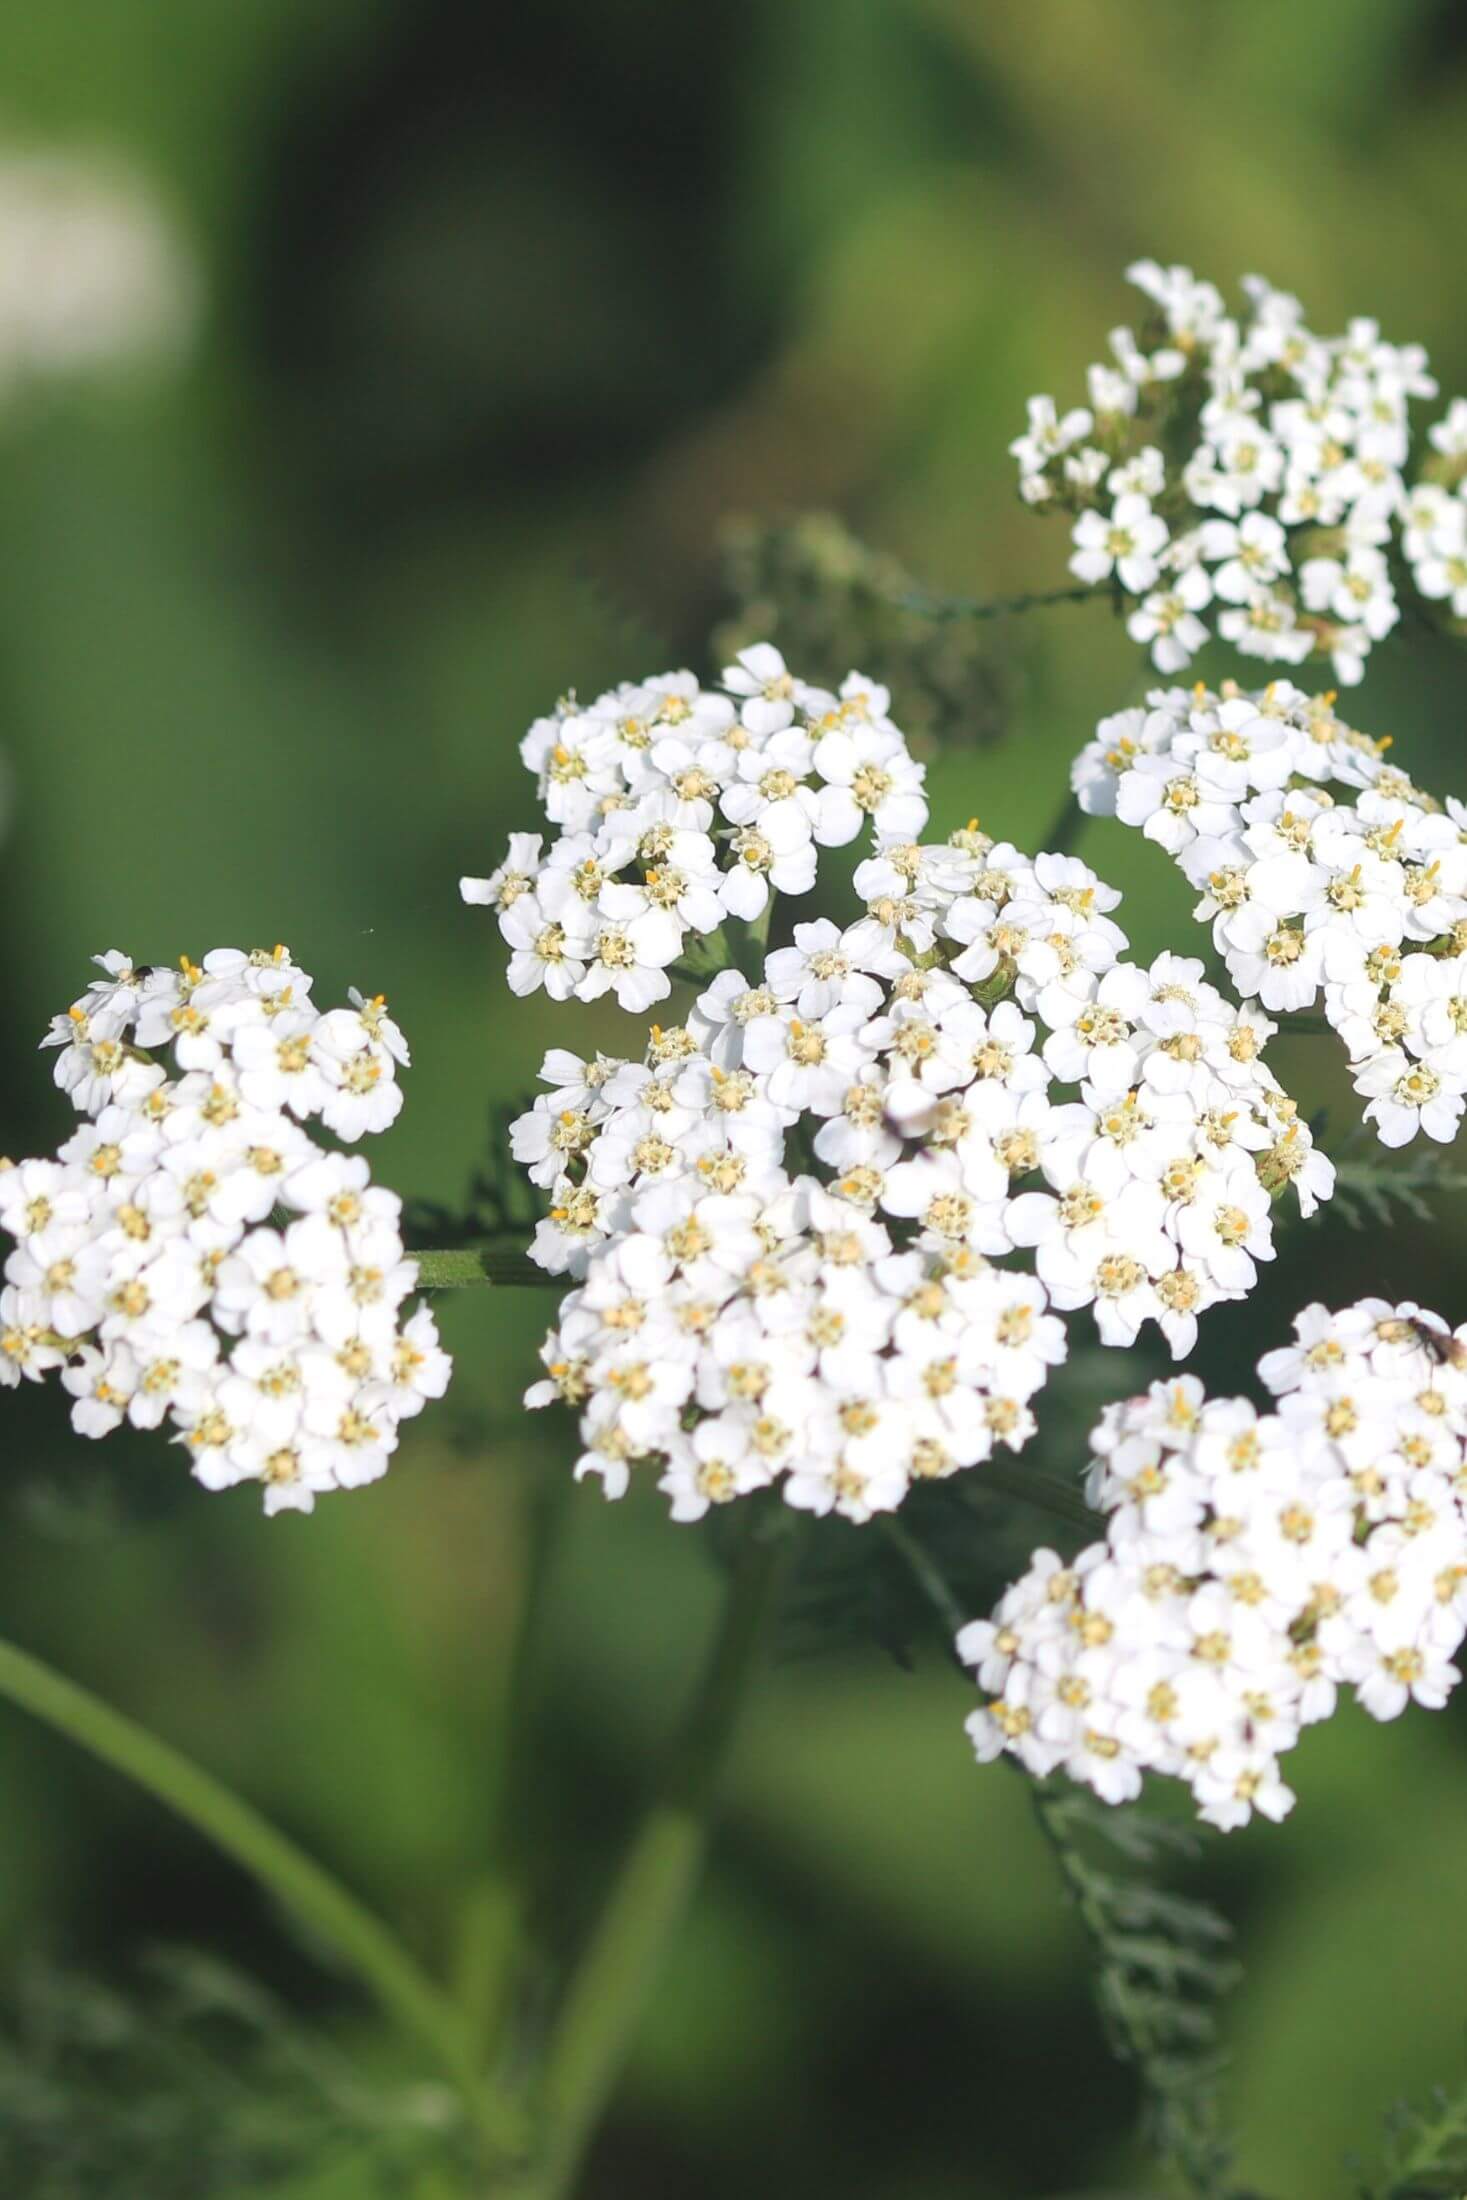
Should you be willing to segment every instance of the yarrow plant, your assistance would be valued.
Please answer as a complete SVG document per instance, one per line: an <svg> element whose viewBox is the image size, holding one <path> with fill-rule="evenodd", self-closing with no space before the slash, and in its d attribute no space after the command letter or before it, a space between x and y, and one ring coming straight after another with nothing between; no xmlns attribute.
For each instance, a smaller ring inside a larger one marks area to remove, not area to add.
<svg viewBox="0 0 1467 2200"><path fill-rule="evenodd" d="M1374 320L1358 317L1341 336L1319 337L1307 327L1301 302L1255 276L1244 278L1245 311L1231 314L1219 289L1184 268L1143 260L1126 271L1152 307L1146 326L1111 331L1109 359L1088 369L1088 404L1061 411L1049 395L1030 399L1027 430L1011 444L1025 502L1072 518L1071 570L1082 583L1117 590L1130 633L1165 675L1182 670L1213 635L1250 657L1289 667L1324 658L1344 685L1360 681L1369 652L1399 620L1402 570L1418 593L1456 618L1467 616L1467 401L1458 398L1428 432L1426 452L1412 471L1413 406L1438 395L1421 345L1389 343Z"/></svg>
<svg viewBox="0 0 1467 2200"><path fill-rule="evenodd" d="M1467 806L1449 796L1441 805L1393 762L1391 743L1354 731L1336 715L1331 695L1312 698L1283 680L1254 695L1235 688L1154 691L1144 706L1105 718L1075 764L1071 782L1085 812L1116 816L1167 851L1202 898L1196 906L1240 996L1280 1015L1308 1009L1322 996L1325 1016L1346 1045L1365 1116L1386 1146L1403 1146L1421 1132L1442 1143L1455 1137L1467 1094Z"/></svg>
<svg viewBox="0 0 1467 2200"><path fill-rule="evenodd" d="M450 1369L427 1306L402 1317L417 1271L403 1251L397 1195L372 1184L365 1158L329 1147L306 1126L315 1122L347 1144L388 1126L402 1106L396 1071L408 1047L380 997L323 1013L311 1003L312 979L279 947L257 955L223 949L169 968L137 969L118 951L97 958L103 974L52 1026L56 1082L84 1120L52 1159L29 1159L0 1169L0 1226L15 1240L0 1293L0 1385L60 1372L77 1433L98 1438L121 1426L171 1427L205 1488L261 1483L266 1511L311 1510L318 1493L370 1483L385 1471L401 1422L445 1390Z"/></svg>
<svg viewBox="0 0 1467 2200"><path fill-rule="evenodd" d="M619 1498L638 1464L654 1470L680 1521L777 1482L791 1506L861 1521L896 1507L914 1483L946 1477L1034 1435L1031 1401L1067 1348L1059 1311L1091 1308L1103 1342L1125 1347L1148 1320L1184 1355L1208 1306L1247 1294L1273 1250L1273 1202L1289 1189L1306 1215L1330 1192L1334 1172L1261 1056L1274 1025L1206 983L1201 962L1163 954L1146 970L1126 961L1115 892L1072 856L1026 856L970 824L939 844L914 841L927 807L885 693L853 672L837 696L791 675L775 651L760 647L725 675L738 715L696 702L683 675L647 682L586 713L597 726L675 695L704 731L633 749L639 806L608 779L594 808L580 779L579 834L527 870L528 840L496 878L501 927L511 944L556 932L599 939L663 873L662 834L696 831L699 871L743 887L749 791L780 780L774 807L795 818L822 803L821 769L864 788L878 845L854 873L861 914L794 924L791 944L719 974L679 1026L655 1026L641 1061L550 1053L541 1073L550 1090L513 1127L514 1150L554 1201L530 1251L543 1268L576 1277L544 1352L549 1373L527 1402L577 1405L584 1449L577 1467ZM613 755L594 731L555 744L568 755ZM706 789L692 827L675 822L689 784ZM885 831L886 782L904 790ZM558 809L558 781L541 777L541 798ZM735 866L716 870L715 832Z"/></svg>
<svg viewBox="0 0 1467 2200"><path fill-rule="evenodd" d="M1257 1370L1279 1405L1263 1415L1245 1398L1208 1400L1195 1376L1154 1384L1144 1397L1107 1408L1094 1433L1089 1497L1107 1517L1106 1535L1067 1564L1044 1548L988 1619L965 1628L957 1646L991 1700L968 1723L980 1759L1011 1751L1036 1776L1061 1770L1112 1803L1136 1797L1148 1772L1184 1779L1204 1820L1225 1829L1243 1825L1255 1811L1278 1820L1295 1801L1278 1768L1306 1726L1329 1716L1344 1685L1377 1720L1395 1718L1412 1702L1439 1709L1461 1676L1452 1659L1467 1632L1467 1334L1415 1305L1368 1300L1335 1316L1317 1304L1296 1317L1294 1344L1266 1353Z"/></svg>
<svg viewBox="0 0 1467 2200"><path fill-rule="evenodd" d="M1284 1816L1286 1755L1348 1688L1377 1719L1446 1701L1467 1623L1467 1333L1412 1303L1307 1308L1256 1370L1274 1405L1208 1395L1185 1368L1129 1397L1166 1351L1186 1362L1214 1309L1250 1296L1291 1228L1339 1193L1344 1217L1420 1203L1420 1163L1332 1161L1264 1058L1280 1023L1322 1002L1380 1142L1453 1139L1467 1104L1467 806L1425 794L1377 741L1282 676L1261 690L1166 687L1101 721L1039 853L969 822L931 838L926 776L880 678L806 679L766 639L743 647L713 687L680 670L557 704L520 743L540 813L461 899L495 914L511 992L578 1010L446 1244L409 1252L402 1205L353 1149L397 1117L408 1046L380 997L323 1012L285 948L140 969L116 952L44 1040L79 1121L54 1156L0 1167L0 1386L58 1375L80 1435L166 1427L206 1488L255 1482L272 1514L374 1480L451 1369L419 1290L535 1280L560 1299L526 1404L571 1409L576 1475L614 1499L651 1484L680 1524L717 1513L729 1592L687 1718L597 1925L553 1992L556 1952L534 1950L523 1705L505 1720L492 1872L452 1991L320 1867L213 1780L36 1660L0 1641L0 1691L132 1775L246 1866L346 1961L455 2086L457 2159L528 2200L568 2200L706 1837L714 1780L786 1572L815 1608L844 1564L862 1614L915 1598L985 1697L968 1726L978 1756L1019 1765L1093 1946L1106 2033L1137 2072L1160 2149L1205 2200L1232 2195L1205 2000L1227 1981L1220 1920L1148 1875L1177 1826L1121 1810L1160 1776L1184 1782L1209 1826ZM1092 372L1087 408L1035 400L1016 450L1026 501L1070 515L1077 589L976 603L919 591L889 561L861 555L860 583L908 644L912 620L981 622L1108 587L1155 666L1170 676L1213 634L1253 657L1357 680L1409 586L1441 627L1467 618L1467 406L1454 403L1413 473L1410 408L1436 394L1420 347L1386 344L1372 321L1317 339L1295 301L1252 280L1243 318L1184 269L1134 268L1155 320ZM1115 816L1164 848L1192 884L1214 953L1132 959L1115 889L1074 852L1085 816ZM1077 1327L1116 1370L1085 1483L1033 1455ZM538 1471L514 1673L534 1678L560 1463ZM1047 1507L1091 1538L1075 1557L1033 1542L1024 1517ZM1401 2154L1412 2174L1450 2160L1451 2107ZM613 1010L637 1019L623 1048L600 1052Z"/></svg>

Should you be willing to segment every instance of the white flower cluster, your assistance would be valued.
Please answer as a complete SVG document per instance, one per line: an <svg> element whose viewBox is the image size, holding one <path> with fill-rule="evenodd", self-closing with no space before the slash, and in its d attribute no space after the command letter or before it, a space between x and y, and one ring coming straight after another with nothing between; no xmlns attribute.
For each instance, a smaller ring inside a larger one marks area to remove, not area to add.
<svg viewBox="0 0 1467 2200"><path fill-rule="evenodd" d="M1321 339L1305 326L1300 302L1256 277L1245 278L1248 312L1235 318L1217 289L1185 269L1143 260L1126 271L1155 309L1141 340L1127 327L1111 332L1111 360L1089 368L1089 404L1060 414L1049 396L1030 399L1028 430L1011 444L1025 501L1075 513L1070 570L1086 584L1113 586L1136 601L1127 628L1164 674L1180 671L1214 633L1248 656L1295 667L1310 657L1329 658L1341 683L1358 683L1368 652L1400 618L1391 552L1404 553L1420 592L1467 617L1467 404L1458 399L1430 436L1435 452L1408 490L1412 401L1437 394L1422 347L1386 343L1373 320L1355 319L1343 335Z"/></svg>
<svg viewBox="0 0 1467 2200"><path fill-rule="evenodd" d="M103 973L42 1042L59 1048L55 1078L85 1120L52 1159L0 1166L0 1224L16 1241L0 1292L0 1386L61 1369L75 1428L87 1436L172 1422L206 1488L260 1481L266 1510L310 1510L319 1492L362 1485L384 1473L401 1421L444 1392L450 1370L427 1307L401 1318L418 1273L402 1247L398 1197L371 1184L366 1159L323 1146L305 1126L315 1119L347 1142L390 1124L402 1103L395 1070L409 1050L380 997L323 1013L310 1003L312 979L281 949L255 954L223 949L173 968L136 969L118 952L97 958Z"/></svg>
<svg viewBox="0 0 1467 2200"><path fill-rule="evenodd" d="M1316 1304L1295 1319L1295 1343L1265 1356L1258 1371L1279 1405L1263 1416L1246 1399L1207 1400L1194 1377L1154 1385L1147 1396L1108 1408L1096 1433L1089 1496L1109 1515L1106 1536L1069 1563L1042 1549L988 1620L963 1629L957 1647L992 1700L967 1722L980 1760L1010 1751L1036 1776L1062 1770L1112 1803L1136 1796L1148 1771L1186 1780L1204 1820L1230 1829L1257 1811L1278 1820L1294 1802L1278 1766L1305 1726L1329 1716L1343 1685L1378 1719L1395 1718L1411 1700L1438 1709L1460 1676L1451 1660L1467 1632L1467 1335L1418 1308L1369 1299L1336 1316Z"/></svg>
<svg viewBox="0 0 1467 2200"><path fill-rule="evenodd" d="M1202 897L1197 907L1240 995L1278 1013L1308 1009L1322 993L1325 1014L1348 1048L1355 1082L1383 1144L1399 1147L1422 1131L1442 1142L1455 1137L1467 1091L1467 808L1449 797L1444 808L1387 759L1390 746L1346 727L1327 698L1310 698L1282 680L1253 696L1233 688L1154 691L1144 706L1105 719L1073 767L1072 784L1085 811L1119 817L1167 850Z"/></svg>
<svg viewBox="0 0 1467 2200"><path fill-rule="evenodd" d="M758 923L773 893L801 896L815 884L818 848L850 844L865 826L880 840L910 840L926 827L924 771L889 718L887 691L852 672L835 695L796 678L768 643L747 648L723 676L727 693L704 692L687 672L614 688L584 709L572 700L532 726L520 749L557 836L545 851L539 834L514 834L507 861L488 878L460 881L464 900L494 906L511 953L511 990L590 1000L611 990L622 1007L640 1013L666 996L687 935L715 934L726 916Z"/></svg>
<svg viewBox="0 0 1467 2200"><path fill-rule="evenodd" d="M1128 1346L1148 1319L1185 1353L1204 1308L1246 1294L1272 1250L1271 1198L1292 1183L1304 1213L1331 1190L1333 1173L1259 1055L1272 1024L1223 1000L1195 962L1164 954L1147 971L1123 961L1115 893L1072 857L1026 857L969 826L944 845L890 844L855 872L867 912L843 931L827 919L800 925L754 977L722 972L681 1027L656 1028L641 1063L550 1053L541 1073L550 1090L513 1127L514 1152L554 1200L532 1250L544 1267L576 1278L543 1353L550 1375L528 1398L578 1406L584 1450L577 1469L620 1496L636 1462L653 1463L680 1519L781 1479L790 1504L861 1520L898 1504L913 1480L949 1474L1033 1433L1030 1401L1066 1348L1056 1310L1091 1307L1104 1341ZM994 1263L1032 1253L1035 1275Z"/></svg>

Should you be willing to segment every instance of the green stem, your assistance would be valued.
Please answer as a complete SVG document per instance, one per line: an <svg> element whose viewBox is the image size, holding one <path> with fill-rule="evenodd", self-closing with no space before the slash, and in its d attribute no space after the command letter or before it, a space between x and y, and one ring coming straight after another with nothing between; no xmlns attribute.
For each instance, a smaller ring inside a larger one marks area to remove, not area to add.
<svg viewBox="0 0 1467 2200"><path fill-rule="evenodd" d="M0 1641L0 1694L133 1781L181 1817L247 1871L284 1906L331 1945L377 1999L384 2012L428 2049L456 2083L481 2137L497 2151L517 2152L522 2142L520 2119L486 2088L453 2005L382 1922L369 1909L244 1800L162 1740L15 1645Z"/></svg>
<svg viewBox="0 0 1467 2200"><path fill-rule="evenodd" d="M955 1655L954 1646L957 1636L972 1615L964 1612L945 1577L918 1540L894 1515L882 1517L881 1523L886 1539L903 1559L947 1637L949 1650Z"/></svg>
<svg viewBox="0 0 1467 2200"><path fill-rule="evenodd" d="M1077 846L1087 823L1087 816L1073 793L1068 793L1037 844L1036 853L1073 854Z"/></svg>
<svg viewBox="0 0 1467 2200"><path fill-rule="evenodd" d="M771 1534L750 1537L736 1564L707 1662L669 1756L661 1787L634 1839L571 1981L548 2044L541 2090L546 2136L543 2154L519 2191L526 2200L565 2200L573 2190L587 2149L620 2076L668 1944L689 1900L707 1845L714 1792L758 1658L764 1627L791 1543L785 1519L768 1521Z"/></svg>
<svg viewBox="0 0 1467 2200"><path fill-rule="evenodd" d="M417 1265L419 1287L426 1291L481 1285L563 1287L565 1281L530 1261L522 1243L514 1241L493 1241L482 1244L412 1253L411 1257Z"/></svg>
<svg viewBox="0 0 1467 2200"><path fill-rule="evenodd" d="M982 599L940 594L920 589L908 591L895 600L898 608L938 622L986 620L1023 614L1034 609L1090 600L1106 600L1104 593L1091 585L1082 583L1049 590L1024 593L1009 597Z"/></svg>
<svg viewBox="0 0 1467 2200"><path fill-rule="evenodd" d="M990 1459L973 1471L974 1487L997 1491L1048 1512L1070 1524L1095 1534L1103 1530L1103 1520L1088 1504L1080 1490L1058 1477L1019 1463Z"/></svg>
<svg viewBox="0 0 1467 2200"><path fill-rule="evenodd" d="M504 2046L517 1985L533 1851L532 1800L544 1682L544 1653L553 1569L573 1485L569 1474L536 1472L531 1481L526 1505L521 1593L501 1705L498 1781L492 1807L492 1870L478 1902L478 1977L470 1965L466 1978L466 2010L485 2060L491 2064Z"/></svg>
<svg viewBox="0 0 1467 2200"><path fill-rule="evenodd" d="M1338 1033L1325 1017L1297 1012L1284 1012L1279 1019L1279 1037L1283 1039L1292 1036L1321 1036L1338 1037Z"/></svg>
<svg viewBox="0 0 1467 2200"><path fill-rule="evenodd" d="M964 1610L942 1570L910 1528L894 1514L881 1517L881 1527L887 1541L902 1558L946 1638L950 1651L959 1632L973 1615ZM991 1460L974 1474L989 1486L1033 1504L1073 1524L1095 1530L1099 1521L1078 1493L1056 1478L1017 1466L1010 1468Z"/></svg>

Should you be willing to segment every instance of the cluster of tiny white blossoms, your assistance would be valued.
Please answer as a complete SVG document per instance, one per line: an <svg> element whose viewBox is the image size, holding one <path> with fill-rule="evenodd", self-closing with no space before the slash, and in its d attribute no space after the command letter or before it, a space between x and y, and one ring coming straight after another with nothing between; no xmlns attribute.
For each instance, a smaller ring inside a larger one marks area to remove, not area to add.
<svg viewBox="0 0 1467 2200"><path fill-rule="evenodd" d="M1154 1384L1146 1396L1107 1408L1095 1435L1089 1497L1109 1515L1106 1537L1069 1562L1042 1548L988 1620L963 1629L957 1647L991 1701L967 1722L980 1760L1010 1752L1039 1777L1061 1769L1111 1803L1135 1797L1148 1771L1186 1780L1204 1820L1230 1829L1257 1811L1278 1820L1294 1803L1278 1766L1305 1726L1329 1716L1345 1684L1377 1719L1395 1718L1411 1700L1438 1709L1460 1676L1451 1660L1467 1632L1467 1333L1416 1307L1369 1299L1338 1315L1316 1304L1296 1318L1294 1344L1264 1356L1258 1371L1279 1405L1263 1416L1245 1399L1207 1400L1195 1377Z"/></svg>
<svg viewBox="0 0 1467 2200"><path fill-rule="evenodd" d="M1027 857L970 825L939 846L895 839L856 868L865 913L843 929L827 919L794 925L792 944L715 978L681 1025L656 1027L640 1062L552 1051L541 1072L548 1091L512 1126L513 1152L553 1200L531 1250L542 1267L572 1277L530 1404L561 1398L580 1408L583 1474L619 1497L639 1462L656 1470L679 1519L776 1482L792 1505L862 1520L898 1504L913 1481L947 1475L1032 1435L1031 1400L1066 1349L1059 1312L1090 1307L1105 1342L1128 1346L1148 1319L1184 1354L1207 1306L1246 1294L1273 1250L1271 1202L1291 1184L1305 1214L1332 1189L1333 1171L1260 1056L1273 1025L1206 984L1201 963L1163 954L1147 971L1124 961L1114 890L1066 855Z"/></svg>
<svg viewBox="0 0 1467 2200"><path fill-rule="evenodd" d="M617 687L584 708L571 699L534 724L520 748L556 837L514 834L507 859L489 878L460 881L464 900L496 907L502 934L512 950L508 983L518 995L544 988L553 998L591 1000L611 990L622 1007L640 1013L665 997L688 935L715 935L727 916L757 924L774 894L803 895L815 884L818 848L847 845L866 827L880 840L910 840L925 828L924 770L889 717L887 691L853 672L835 694L793 677L778 650L764 642L745 650L724 675L725 693L702 690L691 673L679 672Z"/></svg>
<svg viewBox="0 0 1467 2200"><path fill-rule="evenodd" d="M1238 993L1277 1013L1308 1009L1321 994L1325 1014L1348 1048L1355 1083L1382 1143L1399 1147L1422 1131L1442 1142L1455 1136L1467 1091L1467 806L1448 797L1444 807L1388 760L1390 742L1361 735L1338 720L1329 697L1310 698L1284 680L1253 696L1234 688L1154 691L1144 706L1105 719L1073 767L1072 783L1084 810L1119 817L1169 852L1202 898L1197 905Z"/></svg>
<svg viewBox="0 0 1467 2200"><path fill-rule="evenodd" d="M55 1157L0 1166L0 1226L15 1240L0 1293L0 1385L60 1370L78 1433L99 1438L125 1422L150 1429L170 1421L206 1488L260 1481L266 1510L310 1510L319 1492L362 1485L383 1474L402 1421L445 1390L450 1368L426 1306L402 1318L418 1274L402 1245L398 1197L372 1184L364 1157L327 1148L306 1126L317 1122L349 1144L390 1124L402 1104L395 1069L409 1060L405 1040L379 997L323 1013L310 1002L312 979L281 948L254 954L222 949L172 968L137 969L115 951L97 959L103 972L42 1041L57 1048L56 1080L84 1120Z"/></svg>
<svg viewBox="0 0 1467 2200"><path fill-rule="evenodd" d="M1112 586L1134 602L1127 629L1164 674L1181 670L1214 633L1246 655L1287 666L1327 657L1342 684L1359 682L1367 654L1400 618L1391 554L1405 557L1420 593L1467 617L1467 402L1458 399L1430 434L1433 451L1408 489L1412 401L1437 394L1422 347L1387 343L1373 320L1355 319L1343 335L1321 339L1305 326L1300 302L1256 277L1244 278L1249 310L1235 318L1217 288L1184 269L1143 260L1126 271L1156 309L1150 329L1112 331L1110 360L1089 368L1089 404L1060 414L1049 396L1030 399L1028 430L1011 444L1025 501L1074 514L1070 569L1085 584Z"/></svg>

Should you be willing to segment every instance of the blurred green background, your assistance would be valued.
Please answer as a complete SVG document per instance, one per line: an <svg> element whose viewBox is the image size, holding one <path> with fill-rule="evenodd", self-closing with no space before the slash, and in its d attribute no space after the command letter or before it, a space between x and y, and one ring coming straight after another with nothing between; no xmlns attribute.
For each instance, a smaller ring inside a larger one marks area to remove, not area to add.
<svg viewBox="0 0 1467 2200"><path fill-rule="evenodd" d="M1322 331L1360 312L1428 345L1447 394L1467 385L1459 241L1467 221L1467 16L1449 0L1122 0L702 0L489 11L468 0L81 0L7 11L1 144L113 150L150 180L201 271L200 340L179 367L32 389L0 412L0 743L14 767L13 813L0 861L1 1146L49 1150L69 1119L33 1041L109 945L146 960L284 939L335 1000L351 982L388 993L415 1046L407 1109L373 1164L396 1189L456 1204L484 1145L486 1107L529 1088L546 1042L616 1044L618 1018L510 1001L494 926L455 894L535 807L514 744L557 693L708 658L708 633L731 614L718 542L727 521L827 511L933 586L987 593L1062 581L1065 540L1019 507L1005 450L1031 390L1079 396L1085 363L1133 307L1120 271L1137 254L1184 259L1228 286L1254 268L1301 294ZM1106 2060L1085 1996L1084 1950L1016 1780L968 1759L963 1686L924 1642L909 1672L859 1640L781 1663L741 1737L712 1870L665 1970L585 2193L934 2200L1145 2187L1129 2080ZM459 1376L448 1404L413 1427L385 1486L266 1524L250 1492L209 1500L157 1439L83 1445L52 1394L3 1399L2 1627L234 1780L446 1961L480 1873L530 1491L568 1468L570 1431L519 1413L548 1298L507 1290L442 1305ZM1381 1729L1346 1714L1299 1750L1293 1820L1209 1844L1202 1879L1238 1922L1248 1975L1227 2016L1245 2177L1286 2200L1338 2194L1389 2097L1459 2073L1467 2053L1467 1705ZM10 1987L39 1959L132 1990L147 1948L187 1944L223 1953L393 2080L414 2069L236 1874L144 1798L4 1710L0 1930ZM669 1527L654 1495L612 1509L583 1489L568 1504L535 1752L541 1907L551 1956L584 1929L698 1656L717 1585L706 1536ZM1059 608L911 672L914 717L942 684L959 731L932 769L935 819L1037 838L1094 719L1140 691L1136 654L1099 604ZM1458 1208L1434 1228L1296 1231L1251 1307L1217 1316L1202 1362L1226 1384L1308 1295L1411 1294L1467 1318ZM1428 784L1463 791L1463 656L1419 636L1379 651L1352 711ZM1101 823L1084 851L1124 887L1137 946L1182 945L1186 899L1159 854ZM1351 1101L1322 1041L1273 1050L1298 1097L1345 1129ZM308 2200L365 2190L343 2154L268 2189ZM1080 1354L1084 1410L1153 1371ZM1049 1466L1074 1465L1070 1424L1049 1419Z"/></svg>

